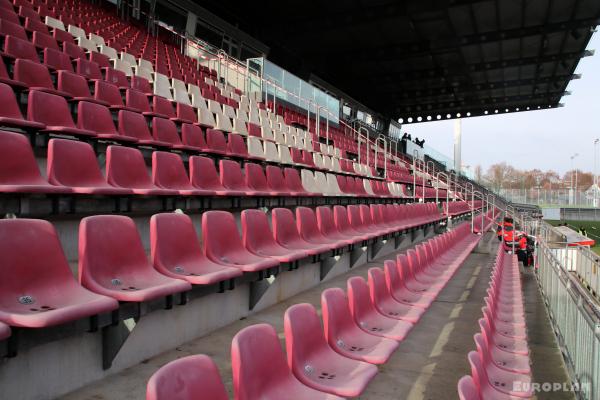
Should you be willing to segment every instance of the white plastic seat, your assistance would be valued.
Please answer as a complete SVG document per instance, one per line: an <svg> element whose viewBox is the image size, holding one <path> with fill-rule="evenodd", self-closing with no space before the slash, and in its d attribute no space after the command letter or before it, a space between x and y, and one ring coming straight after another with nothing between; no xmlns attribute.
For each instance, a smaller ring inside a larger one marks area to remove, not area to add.
<svg viewBox="0 0 600 400"><path fill-rule="evenodd" d="M335 154L333 145L328 145L327 148L327 154L331 156Z"/></svg>
<svg viewBox="0 0 600 400"><path fill-rule="evenodd" d="M249 122L250 122L256 125L260 125L260 119L258 111L258 109L253 107L250 107L249 118Z"/></svg>
<svg viewBox="0 0 600 400"><path fill-rule="evenodd" d="M234 118L233 121L233 133L236 133L240 135L247 136L248 136L248 132L247 127L245 121L240 118Z"/></svg>
<svg viewBox="0 0 600 400"><path fill-rule="evenodd" d="M177 102L191 106L192 104L188 95L185 83L183 81L173 78L172 81L172 88L174 100Z"/></svg>
<svg viewBox="0 0 600 400"><path fill-rule="evenodd" d="M286 164L292 165L295 164L292 159L291 156L290 150L287 146L279 144L278 147L279 158L281 163Z"/></svg>
<svg viewBox="0 0 600 400"><path fill-rule="evenodd" d="M339 148L335 147L334 149L334 153L333 155L338 158L341 158L341 150Z"/></svg>
<svg viewBox="0 0 600 400"><path fill-rule="evenodd" d="M318 188L318 192L322 193L326 195L329 195L327 179L326 174L320 171L315 171L314 174L314 179L316 187Z"/></svg>
<svg viewBox="0 0 600 400"><path fill-rule="evenodd" d="M97 47L103 46L106 44L104 38L101 36L91 33L89 33L89 37L88 38L97 45Z"/></svg>
<svg viewBox="0 0 600 400"><path fill-rule="evenodd" d="M69 24L68 28L68 32L73 36L76 38L83 38L87 40L87 36L85 31L81 28L74 25Z"/></svg>
<svg viewBox="0 0 600 400"><path fill-rule="evenodd" d="M60 30L65 31L65 27L62 21L48 16L46 16L45 19L45 24L50 27L55 29L59 29Z"/></svg>
<svg viewBox="0 0 600 400"><path fill-rule="evenodd" d="M319 143L320 152L325 155L329 154L328 152L327 145L323 143Z"/></svg>
<svg viewBox="0 0 600 400"><path fill-rule="evenodd" d="M139 76L146 79L151 83L155 82L154 81L154 72L141 67L135 67L134 69L135 75Z"/></svg>
<svg viewBox="0 0 600 400"><path fill-rule="evenodd" d="M327 188L328 194L338 196L343 195L343 194L339 186L336 175L332 174L326 174L327 182Z"/></svg>
<svg viewBox="0 0 600 400"><path fill-rule="evenodd" d="M121 51L120 55L120 59L127 62L132 66L134 66L138 64L137 58L131 54L123 51Z"/></svg>
<svg viewBox="0 0 600 400"><path fill-rule="evenodd" d="M312 171L306 169L302 169L301 172L301 176L302 184L304 188L307 192L318 193L323 193L320 188L318 188L316 184L314 175Z"/></svg>
<svg viewBox="0 0 600 400"><path fill-rule="evenodd" d="M198 108L198 120L199 124L207 126L211 128L213 128L216 126L216 122L214 116L214 114L207 109L209 108Z"/></svg>
<svg viewBox="0 0 600 400"><path fill-rule="evenodd" d="M251 136L248 136L247 140L248 152L250 156L258 157L261 158L265 158L264 149L262 143L262 142L259 138Z"/></svg>
<svg viewBox="0 0 600 400"><path fill-rule="evenodd" d="M286 134L285 137L286 141L285 144L290 147L298 147L296 141L296 136L291 134Z"/></svg>
<svg viewBox="0 0 600 400"><path fill-rule="evenodd" d="M279 144L286 144L286 136L285 134L281 132L276 130L275 132L274 130L274 141Z"/></svg>
<svg viewBox="0 0 600 400"><path fill-rule="evenodd" d="M353 168L355 173L361 175L363 175L363 172L360 164L356 162L353 163Z"/></svg>
<svg viewBox="0 0 600 400"><path fill-rule="evenodd" d="M153 88L154 94L165 98L169 100L173 100L169 78L167 76L157 72L154 72L154 83Z"/></svg>
<svg viewBox="0 0 600 400"><path fill-rule="evenodd" d="M227 104L224 104L223 107L223 114L231 119L237 118L236 112L235 112L234 108Z"/></svg>
<svg viewBox="0 0 600 400"><path fill-rule="evenodd" d="M272 141L276 140L275 139L273 132L273 130L269 127L265 127L264 125L262 126L261 127L261 133L263 140Z"/></svg>
<svg viewBox="0 0 600 400"><path fill-rule="evenodd" d="M212 113L217 114L222 114L223 112L223 108L222 110L221 104L216 101L208 99L208 108Z"/></svg>
<svg viewBox="0 0 600 400"><path fill-rule="evenodd" d="M269 119L269 111L265 109L260 109L259 107L258 112L261 122L264 119Z"/></svg>
<svg viewBox="0 0 600 400"><path fill-rule="evenodd" d="M264 147L265 159L269 161L276 162L281 162L277 146L274 142L270 141L264 141Z"/></svg>
<svg viewBox="0 0 600 400"><path fill-rule="evenodd" d="M250 104L247 96L243 95L241 97L240 95L240 100L238 101L239 105L239 109L244 111L245 112L249 112L250 110Z"/></svg>
<svg viewBox="0 0 600 400"><path fill-rule="evenodd" d="M117 50L109 46L104 45L100 45L99 47L100 53L106 55L110 60L117 59L118 55Z"/></svg>
<svg viewBox="0 0 600 400"><path fill-rule="evenodd" d="M94 42L90 40L85 37L85 33L84 31L84 36L80 37L75 37L77 44L85 50L89 52L98 52L98 48Z"/></svg>
<svg viewBox="0 0 600 400"><path fill-rule="evenodd" d="M129 77L132 76L133 72L132 68L130 63L126 61L118 59L113 59L112 61L113 67L114 69L122 72L126 74L125 75Z"/></svg>
<svg viewBox="0 0 600 400"><path fill-rule="evenodd" d="M341 172L341 166L339 160L339 158L335 157L331 157L331 170L332 170L336 172Z"/></svg>
<svg viewBox="0 0 600 400"><path fill-rule="evenodd" d="M242 121L247 122L249 121L247 112L239 108L238 108L236 112L236 118Z"/></svg>
<svg viewBox="0 0 600 400"><path fill-rule="evenodd" d="M200 108L208 110L208 106L206 101L202 95L198 86L189 83L188 88L188 94L190 95L191 99L191 104L193 107Z"/></svg>
<svg viewBox="0 0 600 400"><path fill-rule="evenodd" d="M139 58L138 61L138 67L141 68L145 69L149 71L154 72L154 68L152 62L148 60L141 58Z"/></svg>
<svg viewBox="0 0 600 400"><path fill-rule="evenodd" d="M322 158L323 166L321 167L327 170L332 170L332 164L331 157L327 156L328 155L323 155Z"/></svg>
<svg viewBox="0 0 600 400"><path fill-rule="evenodd" d="M374 193L372 189L371 183L369 179L363 179L363 185L367 194L372 195L374 195Z"/></svg>
<svg viewBox="0 0 600 400"><path fill-rule="evenodd" d="M216 124L215 128L221 130L225 132L233 132L233 126L230 118L229 118L221 113L217 113L216 116Z"/></svg>
<svg viewBox="0 0 600 400"><path fill-rule="evenodd" d="M323 157L320 152L315 152L311 154L313 155L313 161L316 167L319 168L324 168Z"/></svg>

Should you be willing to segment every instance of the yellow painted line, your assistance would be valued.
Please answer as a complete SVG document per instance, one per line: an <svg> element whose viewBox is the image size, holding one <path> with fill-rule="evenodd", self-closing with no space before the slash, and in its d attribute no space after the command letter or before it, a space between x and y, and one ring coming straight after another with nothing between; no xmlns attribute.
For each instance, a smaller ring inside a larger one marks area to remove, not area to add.
<svg viewBox="0 0 600 400"><path fill-rule="evenodd" d="M437 357L441 355L444 347L447 343L450 337L451 332L454 328L454 323L455 322L451 321L446 323L442 329L433 347L429 357Z"/></svg>

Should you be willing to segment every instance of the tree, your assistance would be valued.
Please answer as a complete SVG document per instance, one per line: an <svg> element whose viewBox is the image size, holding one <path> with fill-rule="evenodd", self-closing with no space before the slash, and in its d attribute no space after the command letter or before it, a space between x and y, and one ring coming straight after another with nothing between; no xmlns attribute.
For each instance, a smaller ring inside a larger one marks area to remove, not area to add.
<svg viewBox="0 0 600 400"><path fill-rule="evenodd" d="M513 172L514 168L510 166L504 162L496 164L490 166L486 174L486 179L491 185L495 190L499 190L504 187L510 174Z"/></svg>
<svg viewBox="0 0 600 400"><path fill-rule="evenodd" d="M482 174L483 174L481 165L476 165L474 169L474 178L476 182L481 183L482 181Z"/></svg>

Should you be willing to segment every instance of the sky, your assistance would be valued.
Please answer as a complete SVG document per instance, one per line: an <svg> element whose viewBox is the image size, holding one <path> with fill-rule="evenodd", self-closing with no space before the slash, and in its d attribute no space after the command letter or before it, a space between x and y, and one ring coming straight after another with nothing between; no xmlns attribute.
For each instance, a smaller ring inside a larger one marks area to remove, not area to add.
<svg viewBox="0 0 600 400"><path fill-rule="evenodd" d="M594 164L594 140L600 137L600 33L595 33L587 48L596 50L596 55L581 59L575 73L583 74L580 80L571 80L567 89L573 93L569 96L564 96L561 101L566 106L553 109L468 118L462 119L462 164L471 166L471 172L475 165L481 165L485 174L490 165L504 161L521 170L538 169L545 170L552 169L562 174L571 169L571 155L579 154L573 161L573 167L580 170L593 172ZM454 120L405 124L402 128L413 136L426 139L426 143L438 151L453 158L453 144ZM600 173L600 142L597 147L598 153L598 168Z"/></svg>

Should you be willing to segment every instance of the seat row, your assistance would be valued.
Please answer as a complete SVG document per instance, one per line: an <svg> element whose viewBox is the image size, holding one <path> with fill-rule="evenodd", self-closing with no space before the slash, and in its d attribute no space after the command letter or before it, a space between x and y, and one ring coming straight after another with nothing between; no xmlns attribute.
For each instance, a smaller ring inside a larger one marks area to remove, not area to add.
<svg viewBox="0 0 600 400"><path fill-rule="evenodd" d="M244 169L236 160L220 159L218 172L213 159L203 156L191 156L188 161L189 174L180 155L176 153L157 151L152 152L152 171L149 175L144 157L139 149L130 147L111 145L107 147L105 165L106 177L102 172L92 146L87 143L73 140L53 138L49 140L46 171L47 179L42 176L29 141L26 136L14 132L0 131L0 193L24 193L113 195L224 196L261 196L265 197L282 196L319 196L323 195L401 197L400 193L392 193L385 182L371 181L355 178L302 170L269 165L264 168L259 164L245 162ZM243 151L235 152L235 143L230 135L228 155L243 155ZM349 189L348 182L359 189ZM378 189L376 193L371 189L371 184ZM77 165L77 170L71 167Z"/></svg>
<svg viewBox="0 0 600 400"><path fill-rule="evenodd" d="M79 284L74 280L53 225L46 221L30 219L0 219L0 250L3 255L0 268L0 321L13 326L34 328L54 325L112 310L118 306L116 301L142 302L190 290L192 284L211 284L235 278L245 272L263 271L310 256L316 256L416 226L430 223L435 220L429 205L414 205L362 206L318 207L316 211L305 207L296 208L296 215L286 207L272 210L272 231L266 214L258 210L244 210L241 217L242 235L240 236L233 214L223 211L207 211L202 216L202 246L198 240L190 216L174 213L156 214L150 220L151 263L147 258L139 233L133 220L126 216L104 215L83 218L79 229Z"/></svg>
<svg viewBox="0 0 600 400"><path fill-rule="evenodd" d="M443 214L450 216L455 216L467 213L469 213L471 210L470 204L465 201L455 201L451 202L443 202Z"/></svg>
<svg viewBox="0 0 600 400"><path fill-rule="evenodd" d="M360 277L352 277L347 282L347 292L339 288L326 289L321 296L322 323L315 306L306 303L293 305L284 314L284 331L287 361L274 328L267 324L253 325L242 330L232 339L231 354L234 396L236 400L293 398L298 399L335 399L359 396L378 371L377 365L385 364L465 259L479 239L476 235L468 234L469 224L463 224L454 230L432 239L394 260L385 261L384 268L370 268L367 281ZM179 399L228 399L216 365L208 356L198 355L175 360L160 369L149 379L147 387L147 400L161 400L172 399L175 393L186 393Z"/></svg>
<svg viewBox="0 0 600 400"><path fill-rule="evenodd" d="M477 350L469 353L468 358L471 368L471 375L462 377L458 384L459 396L461 400L514 399L532 398L532 379L523 298L518 261L516 256L507 254L500 244L496 257L483 310L483 318L479 319L480 332L474 335Z"/></svg>

